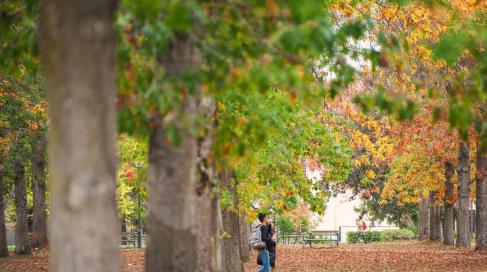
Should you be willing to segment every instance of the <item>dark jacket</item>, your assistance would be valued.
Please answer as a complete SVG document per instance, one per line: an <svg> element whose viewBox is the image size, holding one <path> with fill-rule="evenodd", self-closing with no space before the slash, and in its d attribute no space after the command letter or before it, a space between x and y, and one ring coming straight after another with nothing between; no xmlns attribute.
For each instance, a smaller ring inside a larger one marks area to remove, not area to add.
<svg viewBox="0 0 487 272"><path fill-rule="evenodd" d="M270 263L271 267L275 267L276 253L275 254L276 246L276 242L272 240L273 231L272 228L271 224L267 224L269 225L263 225L260 227L262 236L262 240L266 243L266 248L269 252L270 258ZM257 257L257 264L259 265L263 265L262 261L259 257L259 254Z"/></svg>
<svg viewBox="0 0 487 272"><path fill-rule="evenodd" d="M268 250L272 248L273 247L272 234L273 233L269 232L269 229L267 225L263 224L260 228L261 232L262 241L266 243L266 249Z"/></svg>

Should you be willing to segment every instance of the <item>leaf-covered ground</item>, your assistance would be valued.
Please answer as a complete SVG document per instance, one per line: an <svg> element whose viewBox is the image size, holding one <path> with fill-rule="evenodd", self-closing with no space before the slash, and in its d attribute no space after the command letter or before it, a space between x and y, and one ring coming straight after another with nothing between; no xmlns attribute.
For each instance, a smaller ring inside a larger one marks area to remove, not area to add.
<svg viewBox="0 0 487 272"><path fill-rule="evenodd" d="M487 253L479 253L472 250L459 249L455 247L448 247L438 244L411 242L402 243L342 245L338 247L319 247L313 248L298 246L278 247L275 271L308 271L312 272L319 271L339 272L357 271L361 272L380 271L402 271L406 272L419 271L425 272L456 271L468 272L487 271ZM252 261L246 263L245 271L257 271L256 256L252 256Z"/></svg>
<svg viewBox="0 0 487 272"><path fill-rule="evenodd" d="M461 272L476 271L487 271L487 253L479 253L472 250L459 249L455 247L447 247L437 244L410 242L405 243L354 245L340 245L340 247L327 247L279 246L277 253L277 268L273 271L310 271L341 272L356 271L360 272L383 271L405 271L409 272L418 271L426 272L455 271ZM12 257L0 259L0 272L27 272L48 271L48 252L44 250L35 252L33 256L23 257ZM144 264L144 251L133 249L123 249L122 262L123 272L142 272ZM255 263L255 254L245 265L245 272L257 271L258 267Z"/></svg>
<svg viewBox="0 0 487 272"><path fill-rule="evenodd" d="M39 251L34 251L33 256L18 256L6 258L0 258L0 272L49 272L48 255L48 250L37 250ZM144 272L144 251L136 249L122 249L122 262L123 272Z"/></svg>

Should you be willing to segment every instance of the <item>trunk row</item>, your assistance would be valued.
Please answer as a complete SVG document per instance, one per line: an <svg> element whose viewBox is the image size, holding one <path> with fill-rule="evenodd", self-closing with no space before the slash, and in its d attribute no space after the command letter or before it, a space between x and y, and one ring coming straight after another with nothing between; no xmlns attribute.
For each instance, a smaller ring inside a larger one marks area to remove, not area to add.
<svg viewBox="0 0 487 272"><path fill-rule="evenodd" d="M443 243L446 245L451 245L455 244L455 221L457 229L456 245L460 247L471 247L471 226L470 201L469 197L470 193L470 147L468 142L460 142L458 150L458 165L456 169L458 178L457 196L458 198L457 207L457 220L455 220L454 197L454 186L452 179L455 169L451 161L446 161L444 165L445 171L445 193L442 207L434 204L434 196L429 199L423 198L418 204L418 219L419 223L418 234L418 240L424 240L429 238L429 240L436 241L442 239L441 230L443 230ZM475 246L476 250L483 250L487 249L487 155L478 147L476 161L476 167L475 184L476 192L475 235L476 239ZM443 229L441 227L441 221L443 224Z"/></svg>

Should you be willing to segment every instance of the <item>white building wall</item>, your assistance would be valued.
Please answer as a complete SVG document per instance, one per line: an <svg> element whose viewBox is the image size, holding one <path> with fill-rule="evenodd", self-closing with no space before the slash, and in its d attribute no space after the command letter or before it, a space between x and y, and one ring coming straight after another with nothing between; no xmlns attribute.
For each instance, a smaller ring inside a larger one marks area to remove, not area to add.
<svg viewBox="0 0 487 272"><path fill-rule="evenodd" d="M314 230L318 231L323 230L341 230L341 240L342 242L346 241L346 232L351 231L356 231L356 221L359 215L354 209L359 207L361 203L359 197L352 198L352 191L349 190L344 193L339 194L335 197L330 198L327 204L327 208L325 214L323 215L314 214L312 220L314 224ZM327 170L318 166L310 167L309 161L305 161L305 174L308 179L316 181L322 180L323 173ZM385 229L398 228L397 226L383 222L374 222L374 227L366 214L364 220L368 226L367 230L381 230Z"/></svg>
<svg viewBox="0 0 487 272"><path fill-rule="evenodd" d="M315 223L315 230L338 230L340 226L356 226L355 220L356 221L359 215L354 211L354 207L360 207L360 200L356 198L352 200L350 198L352 193L348 192L343 194L339 194L337 197L333 197L329 200L327 204L327 208L325 214L321 216L316 214L314 219ZM368 223L366 219L366 223Z"/></svg>

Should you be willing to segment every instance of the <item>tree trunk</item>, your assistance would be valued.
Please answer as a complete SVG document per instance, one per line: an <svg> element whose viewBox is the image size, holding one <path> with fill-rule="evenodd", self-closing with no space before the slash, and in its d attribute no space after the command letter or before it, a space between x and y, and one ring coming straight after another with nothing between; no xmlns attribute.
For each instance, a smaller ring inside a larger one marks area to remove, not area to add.
<svg viewBox="0 0 487 272"><path fill-rule="evenodd" d="M452 179L454 172L454 167L450 160L445 163L445 187L444 210L443 225L444 229L443 233L444 239L444 245L454 245L454 225L455 221L454 216L454 195L453 197L454 189Z"/></svg>
<svg viewBox="0 0 487 272"><path fill-rule="evenodd" d="M212 234L212 238L214 242L212 240L212 246L214 246L212 254L212 267L215 267L217 272L225 272L225 267L223 261L223 229L222 214L219 195L216 193L212 200L211 205L211 209L212 213L211 216L212 220L211 224Z"/></svg>
<svg viewBox="0 0 487 272"><path fill-rule="evenodd" d="M47 219L46 200L45 195L46 191L45 174L45 163L44 158L45 142L42 137L33 148L31 160L32 166L32 178L33 200L33 228L31 240L31 246L34 248L44 248L47 244Z"/></svg>
<svg viewBox="0 0 487 272"><path fill-rule="evenodd" d="M212 267L212 251L213 251L211 246L213 241L211 225L212 218L210 217L211 213L211 205L210 192L203 192L198 196L197 205L197 212L196 216L197 224L197 267L196 271L202 271L200 272L211 271L216 271L216 267Z"/></svg>
<svg viewBox="0 0 487 272"><path fill-rule="evenodd" d="M232 194L234 201L234 205L235 209L231 210L228 206L222 211L223 227L224 235L223 246L223 250L225 267L227 272L234 272L243 271L243 265L240 259L240 242L239 235L240 237L239 226L239 215L235 210L238 204L236 188L235 184L233 184L235 177L234 173L226 171L223 175L223 186L226 190Z"/></svg>
<svg viewBox="0 0 487 272"><path fill-rule="evenodd" d="M150 237L147 250L146 265L146 271L196 271L196 252L197 243L196 214L195 170L196 166L196 141L192 135L185 133L182 144L176 148L164 142L166 131L160 120L155 126L155 130L151 138L149 154L149 178L148 233Z"/></svg>
<svg viewBox="0 0 487 272"><path fill-rule="evenodd" d="M14 161L14 176L15 198L16 219L15 230L15 255L26 255L31 254L31 250L29 240L27 209L26 189L25 178L25 168L24 163L20 154L22 153L19 148L17 148Z"/></svg>
<svg viewBox="0 0 487 272"><path fill-rule="evenodd" d="M240 258L242 262L244 262L248 260L250 256L250 226L246 219L246 215L247 214L243 213L239 216L239 230L240 252Z"/></svg>
<svg viewBox="0 0 487 272"><path fill-rule="evenodd" d="M430 208L430 228L429 239L432 241L437 241L441 240L441 234L440 213L440 207L434 205L434 203L433 199L431 202L432 204Z"/></svg>
<svg viewBox="0 0 487 272"><path fill-rule="evenodd" d="M4 188L3 179L4 169L2 164L0 164L0 257L4 257L8 256L7 238L6 235L5 212L4 209L5 208L4 197Z"/></svg>
<svg viewBox="0 0 487 272"><path fill-rule="evenodd" d="M201 116L209 116L205 129L206 133L198 139L197 169L198 175L198 182L196 187L197 199L197 231L198 235L197 248L197 271L207 272L208 271L217 271L216 262L216 250L217 234L212 227L213 216L212 207L212 198L214 195L212 180L213 180L213 164L210 159L215 133L215 128L214 123L211 118L214 114L215 110L215 101L213 97L209 96L201 96L198 105L198 114Z"/></svg>
<svg viewBox="0 0 487 272"><path fill-rule="evenodd" d="M116 34L114 27L115 0L51 0L42 2L40 13L40 47L47 80L49 108L49 133L48 141L50 192L51 200L50 249L50 265L52 271L90 272L120 272L120 260L119 239L120 229L115 197L116 183L115 177L116 169L115 144L116 135L115 100L116 80L115 76L116 60Z"/></svg>
<svg viewBox="0 0 487 272"><path fill-rule="evenodd" d="M422 197L418 205L418 239L421 240L427 240L429 237L429 221L430 217L429 212L429 200L430 199Z"/></svg>
<svg viewBox="0 0 487 272"><path fill-rule="evenodd" d="M470 221L469 204L470 182L470 153L469 144L464 142L459 142L459 152L457 173L458 177L458 215L457 226L458 224L457 246L466 247L470 247Z"/></svg>
<svg viewBox="0 0 487 272"><path fill-rule="evenodd" d="M476 250L487 250L487 158L486 154L481 151L479 146L477 151L476 166L476 230Z"/></svg>
<svg viewBox="0 0 487 272"><path fill-rule="evenodd" d="M146 271L195 271L197 267L197 206L196 183L197 145L195 137L188 131L188 127L184 127L184 118L190 118L197 113L196 100L194 96L181 93L181 113L170 113L163 118L159 115L153 116L153 130L151 134L149 149L149 176L148 233L150 237L147 250L146 261ZM190 72L199 68L201 58L194 41L188 33L176 32L164 55L158 58L164 68L166 77L177 81L185 72ZM169 141L174 139L168 132L167 123L177 127L181 143Z"/></svg>

